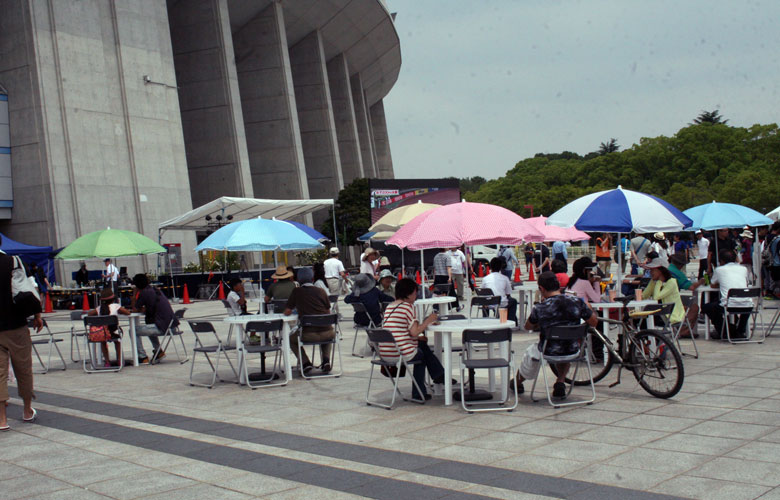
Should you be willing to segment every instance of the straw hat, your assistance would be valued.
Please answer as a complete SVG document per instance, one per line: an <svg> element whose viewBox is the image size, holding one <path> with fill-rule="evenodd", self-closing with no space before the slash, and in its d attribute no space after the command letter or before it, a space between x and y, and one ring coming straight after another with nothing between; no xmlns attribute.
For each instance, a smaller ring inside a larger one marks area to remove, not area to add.
<svg viewBox="0 0 780 500"><path fill-rule="evenodd" d="M743 238L747 238L752 239L753 237L753 235L749 228L746 227L743 231L740 236Z"/></svg>
<svg viewBox="0 0 780 500"><path fill-rule="evenodd" d="M278 280L283 279L287 279L293 276L293 273L287 269L285 265L281 265L277 267L276 272L270 277Z"/></svg>
<svg viewBox="0 0 780 500"><path fill-rule="evenodd" d="M337 255L340 253L338 248L336 247L331 247L329 251L330 254L333 255Z"/></svg>
<svg viewBox="0 0 780 500"><path fill-rule="evenodd" d="M665 239L665 234L662 232L656 232L654 235L654 239L661 241Z"/></svg>

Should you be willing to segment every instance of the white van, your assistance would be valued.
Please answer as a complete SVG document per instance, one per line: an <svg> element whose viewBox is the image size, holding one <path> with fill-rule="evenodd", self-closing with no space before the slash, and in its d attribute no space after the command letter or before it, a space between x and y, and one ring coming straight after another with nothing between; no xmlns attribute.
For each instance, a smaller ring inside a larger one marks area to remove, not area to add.
<svg viewBox="0 0 780 500"><path fill-rule="evenodd" d="M472 247L472 267L477 268L480 262L486 265L489 265L491 259L498 256L498 245L476 245Z"/></svg>

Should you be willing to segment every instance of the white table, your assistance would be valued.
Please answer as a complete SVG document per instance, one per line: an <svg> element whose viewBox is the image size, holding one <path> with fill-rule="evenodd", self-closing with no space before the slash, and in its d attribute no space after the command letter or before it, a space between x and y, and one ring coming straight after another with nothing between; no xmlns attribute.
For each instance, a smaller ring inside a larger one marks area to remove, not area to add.
<svg viewBox="0 0 780 500"><path fill-rule="evenodd" d="M700 310L701 312L701 298L703 293L715 292L718 296L717 300L721 300L719 295L720 291L720 287L713 287L709 285L702 285L693 290L693 295L697 304L699 304ZM705 340L709 340L710 334L710 320L709 316L705 314L705 329L704 336ZM709 303L709 297L705 296L704 304ZM696 324L696 328L698 331L698 320Z"/></svg>
<svg viewBox="0 0 780 500"><path fill-rule="evenodd" d="M298 319L298 314L285 315L281 314L258 314L253 315L229 316L223 319L223 322L233 325L237 325L241 328L236 337L236 344L239 366L243 361L243 342L244 328L247 323L254 321L269 321L281 319L283 321L282 338L282 356L284 363L285 380L288 382L292 380L292 372L290 358L290 349L289 336L292 330L291 325L297 323ZM242 369L239 374L241 385L246 383Z"/></svg>
<svg viewBox="0 0 780 500"><path fill-rule="evenodd" d="M525 282L513 288L518 291L518 304L519 308L518 323L520 326L524 325L527 318L526 309L526 301L530 310L533 302L534 293L538 291L538 283L534 281L532 282Z"/></svg>
<svg viewBox="0 0 780 500"><path fill-rule="evenodd" d="M438 296L424 299L419 299L414 302L415 309L418 321L422 321L425 319L427 306L438 305L443 305L444 311L439 310L442 315L449 311L449 304L456 301L456 297L446 296Z"/></svg>
<svg viewBox="0 0 780 500"><path fill-rule="evenodd" d="M617 302L591 302L590 305L593 309L600 312L602 318L608 318L609 310L614 309L622 310L623 306L623 303ZM627 308L641 308L650 305L659 305L657 300L646 299L639 301L634 300L628 303ZM609 338L609 323L603 321L603 332L606 337ZM652 315L647 317L648 330L654 328L654 319Z"/></svg>
<svg viewBox="0 0 780 500"><path fill-rule="evenodd" d="M452 347L452 334L461 334L464 330L472 328L494 330L504 328L509 328L514 324L510 322L502 323L497 319L473 319L444 321L438 324L428 326L428 330L434 332L434 353L441 359L444 370L444 387L445 405L452 405ZM502 398L506 399L507 384L509 373L506 377L502 378ZM493 370L490 371L490 391L494 390ZM501 356L508 356L508 352L500 352Z"/></svg>

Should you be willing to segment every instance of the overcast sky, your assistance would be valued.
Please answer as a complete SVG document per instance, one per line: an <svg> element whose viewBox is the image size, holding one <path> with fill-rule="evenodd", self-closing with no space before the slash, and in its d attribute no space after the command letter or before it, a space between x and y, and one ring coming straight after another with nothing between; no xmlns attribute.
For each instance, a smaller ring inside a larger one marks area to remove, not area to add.
<svg viewBox="0 0 780 500"><path fill-rule="evenodd" d="M778 122L780 92L780 0L749 1L717 0L686 1L592 0L577 1L525 0L387 0L391 12L397 12L396 25L401 40L402 66L399 79L384 101L396 178L413 178L481 175L489 179L501 176L520 160L541 152L573 151L585 155L613 136L624 149L644 138L673 134L704 110L719 109L732 125L745 126Z"/></svg>

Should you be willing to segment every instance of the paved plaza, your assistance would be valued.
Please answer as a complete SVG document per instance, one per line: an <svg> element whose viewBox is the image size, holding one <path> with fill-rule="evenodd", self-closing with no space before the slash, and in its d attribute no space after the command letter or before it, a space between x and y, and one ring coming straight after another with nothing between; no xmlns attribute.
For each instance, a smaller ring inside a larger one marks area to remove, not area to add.
<svg viewBox="0 0 780 500"><path fill-rule="evenodd" d="M22 424L20 401L11 388L10 432L0 434L0 499L187 498L233 499L254 498L490 498L513 499L569 498L586 499L637 498L780 499L780 334L771 335L764 344L736 345L699 339L700 359L685 357L685 384L673 400L654 399L638 386L631 373L623 373L621 385L611 388L617 369L598 385L594 405L555 410L544 401L530 402L530 383L514 413L466 414L457 404L446 408L440 395L423 406L402 402L391 411L366 406L364 399L370 366L368 360L349 356L353 335L350 307L342 305L344 375L339 378L305 382L297 375L288 386L253 390L226 382L210 390L188 385L190 363L178 364L172 349L161 365L124 368L120 373L88 375L68 360L68 369L35 376L39 418L36 425ZM221 333L228 330L219 317L225 310L218 300L187 305L187 318L216 315L213 321ZM68 333L72 324L64 312L48 315L51 330ZM512 347L519 354L535 338L534 334L517 333ZM375 381L389 398L391 385L381 376ZM195 340L185 323L184 341L190 349ZM206 378L208 366L200 359L195 371ZM69 333L60 345L67 359ZM412 383L407 376L401 387L407 395ZM230 369L223 365L219 370L226 377Z"/></svg>

